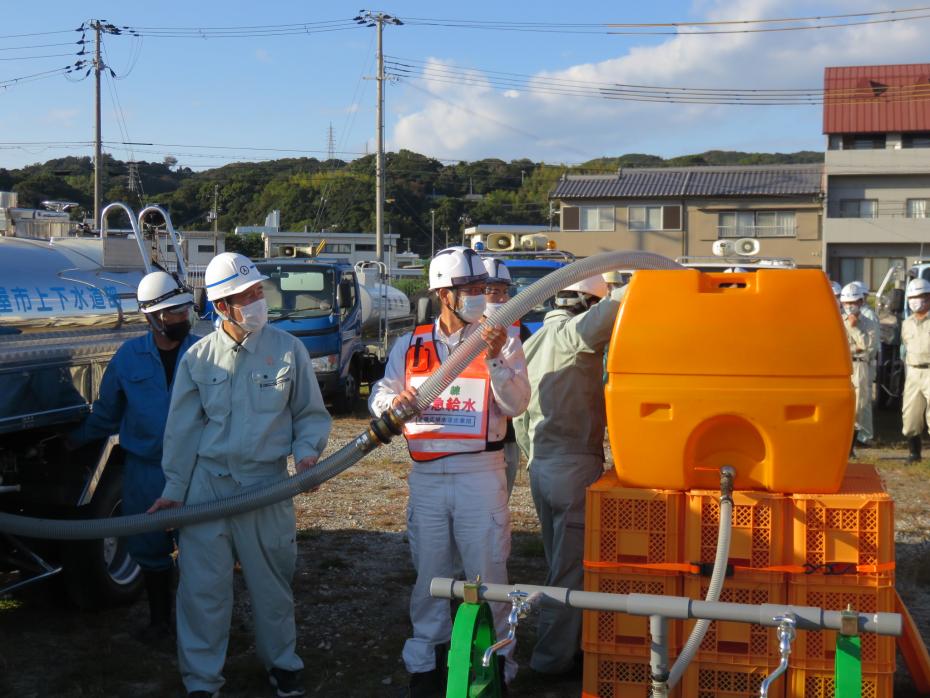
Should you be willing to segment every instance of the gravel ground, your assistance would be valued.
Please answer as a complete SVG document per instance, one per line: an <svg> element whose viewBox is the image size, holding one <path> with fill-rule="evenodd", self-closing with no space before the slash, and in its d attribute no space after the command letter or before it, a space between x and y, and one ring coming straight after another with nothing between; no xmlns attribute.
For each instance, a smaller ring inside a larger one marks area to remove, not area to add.
<svg viewBox="0 0 930 698"><path fill-rule="evenodd" d="M400 698L405 694L406 675L399 654L409 628L407 617L408 593L414 577L404 534L408 456L402 439L375 453L315 493L297 497L300 557L295 582L300 652L305 661L308 695ZM170 638L154 647L135 639L148 618L145 603L94 613L80 613L55 604L54 585L43 593L0 602L0 695L26 698L110 696L183 696ZM908 467L901 463L901 445L893 441L859 452L863 460L878 464L896 501L899 590L917 620L924 638L930 638L930 514L926 505L930 491L927 464ZM248 596L237 573L237 596L226 668L225 698L248 698L272 695L253 650ZM510 578L529 583L542 583L546 571L526 474L521 472L511 501L514 531ZM566 698L580 695L580 679L542 680L526 670L518 678L510 695ZM363 414L335 420L330 452L348 442L366 426ZM532 615L519 627L518 661L527 664L535 629ZM896 696L916 696L903 669L899 674Z"/></svg>

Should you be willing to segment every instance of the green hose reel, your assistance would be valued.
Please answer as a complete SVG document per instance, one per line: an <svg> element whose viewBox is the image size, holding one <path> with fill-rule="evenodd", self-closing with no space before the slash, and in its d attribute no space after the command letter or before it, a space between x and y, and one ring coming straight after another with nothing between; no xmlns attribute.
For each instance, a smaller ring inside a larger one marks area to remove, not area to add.
<svg viewBox="0 0 930 698"><path fill-rule="evenodd" d="M484 653L496 641L493 616L487 603L477 601L477 584L475 584L473 597L460 605L457 611L453 627L450 649L448 655L448 672L446 698L501 698L500 674L498 668L499 657L494 654L488 667L481 666ZM466 599L470 596L466 588Z"/></svg>

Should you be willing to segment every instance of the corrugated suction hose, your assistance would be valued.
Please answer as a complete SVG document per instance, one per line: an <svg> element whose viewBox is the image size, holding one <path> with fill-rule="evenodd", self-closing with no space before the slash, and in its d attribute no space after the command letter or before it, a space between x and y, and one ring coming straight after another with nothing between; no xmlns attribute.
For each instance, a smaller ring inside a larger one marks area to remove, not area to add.
<svg viewBox="0 0 930 698"><path fill-rule="evenodd" d="M279 502L320 485L350 467L368 453L402 433L403 423L430 404L486 346L479 333L475 332L464 341L434 375L425 381L418 391L417 411L405 413L393 408L372 421L368 429L348 444L307 471L275 483L250 487L230 498L146 514L89 520L41 519L0 512L0 532L34 538L69 540L127 536L148 531L180 528L194 523L230 516ZM618 251L602 253L570 264L547 275L524 290L493 313L483 324L508 326L566 286L599 273L620 269L679 269L680 265L665 257L651 253Z"/></svg>

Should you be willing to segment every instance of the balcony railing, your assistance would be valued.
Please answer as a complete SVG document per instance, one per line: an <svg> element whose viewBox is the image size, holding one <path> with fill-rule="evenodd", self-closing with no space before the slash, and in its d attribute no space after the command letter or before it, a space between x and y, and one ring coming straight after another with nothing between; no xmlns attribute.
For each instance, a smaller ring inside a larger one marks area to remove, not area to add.
<svg viewBox="0 0 930 698"><path fill-rule="evenodd" d="M717 226L718 238L745 238L796 237L797 231L795 223L788 223L787 224L768 226Z"/></svg>

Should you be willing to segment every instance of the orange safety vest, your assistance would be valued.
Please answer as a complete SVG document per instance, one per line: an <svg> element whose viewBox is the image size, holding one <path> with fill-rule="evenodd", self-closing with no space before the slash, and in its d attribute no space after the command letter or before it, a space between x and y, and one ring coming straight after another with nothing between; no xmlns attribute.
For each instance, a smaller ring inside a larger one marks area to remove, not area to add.
<svg viewBox="0 0 930 698"><path fill-rule="evenodd" d="M411 457L418 462L429 461L456 454L486 451L489 414L490 377L482 351L452 382L431 405L403 427ZM412 335L405 359L405 386L417 388L441 367L432 324L417 327Z"/></svg>

